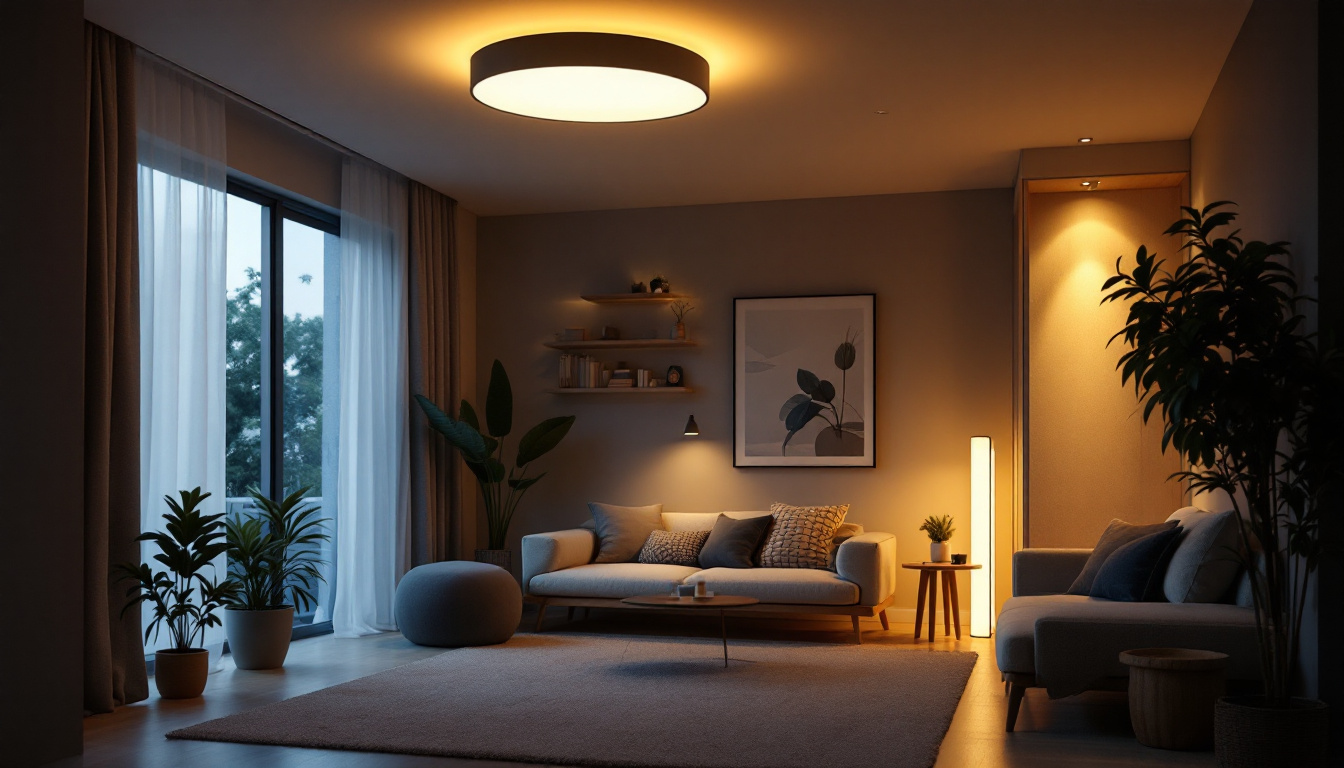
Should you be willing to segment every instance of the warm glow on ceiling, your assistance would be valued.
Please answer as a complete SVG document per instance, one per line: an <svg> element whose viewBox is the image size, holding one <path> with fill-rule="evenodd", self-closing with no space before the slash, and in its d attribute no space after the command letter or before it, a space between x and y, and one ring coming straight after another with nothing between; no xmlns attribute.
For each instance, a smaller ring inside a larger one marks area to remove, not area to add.
<svg viewBox="0 0 1344 768"><path fill-rule="evenodd" d="M707 94L692 84L674 77L640 70L587 66L561 66L518 70L489 77L473 87L473 96L484 104L503 111L537 118L581 122L627 122L651 120L681 115L698 109L707 102Z"/></svg>

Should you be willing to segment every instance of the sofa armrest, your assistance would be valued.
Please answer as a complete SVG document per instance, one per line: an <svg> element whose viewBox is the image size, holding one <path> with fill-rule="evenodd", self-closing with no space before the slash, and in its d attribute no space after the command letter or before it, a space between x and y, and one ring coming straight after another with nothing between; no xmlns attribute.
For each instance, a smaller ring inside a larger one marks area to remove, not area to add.
<svg viewBox="0 0 1344 768"><path fill-rule="evenodd" d="M870 606L879 604L893 594L895 587L897 561L896 540L893 534L873 532L856 535L842 542L836 553L836 571L839 576L858 585L860 589L859 605Z"/></svg>
<svg viewBox="0 0 1344 768"><path fill-rule="evenodd" d="M1065 548L1051 549L1040 548L1019 550L1013 554L1013 596L1064 594L1084 568L1092 550Z"/></svg>
<svg viewBox="0 0 1344 768"><path fill-rule="evenodd" d="M527 535L521 539L522 567L522 583L524 594L528 593L528 587L533 576L590 563L595 549L596 537L593 531L585 529L571 529L559 531Z"/></svg>

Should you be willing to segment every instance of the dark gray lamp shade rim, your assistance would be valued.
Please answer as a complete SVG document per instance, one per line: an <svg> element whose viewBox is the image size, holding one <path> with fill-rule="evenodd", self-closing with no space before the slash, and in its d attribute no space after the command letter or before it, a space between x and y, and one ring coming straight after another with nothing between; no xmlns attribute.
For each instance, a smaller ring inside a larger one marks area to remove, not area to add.
<svg viewBox="0 0 1344 768"><path fill-rule="evenodd" d="M685 48L655 39L619 34L584 32L564 32L523 36L504 40L483 47L471 57L471 88L474 99L476 86L488 78L509 72L550 67L577 66L603 67L638 70L660 74L687 82L703 92L707 104L709 96L709 64L703 57Z"/></svg>

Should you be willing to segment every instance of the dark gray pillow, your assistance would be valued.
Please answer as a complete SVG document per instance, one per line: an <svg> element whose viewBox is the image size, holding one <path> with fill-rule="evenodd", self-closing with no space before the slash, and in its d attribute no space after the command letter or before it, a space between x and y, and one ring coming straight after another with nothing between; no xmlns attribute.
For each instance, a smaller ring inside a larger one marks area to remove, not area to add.
<svg viewBox="0 0 1344 768"><path fill-rule="evenodd" d="M729 568L753 568L753 557L773 519L770 515L737 520L720 513L699 555L700 568L724 567Z"/></svg>
<svg viewBox="0 0 1344 768"><path fill-rule="evenodd" d="M634 562L652 531L663 529L661 504L636 507L629 507L593 502L589 502L589 508L595 524L594 530L598 538L598 550L593 563Z"/></svg>
<svg viewBox="0 0 1344 768"><path fill-rule="evenodd" d="M1091 592L1092 584L1105 561L1114 551L1125 544L1147 535L1176 528L1177 523L1173 521L1148 525L1133 525L1117 519L1113 519L1099 540L1082 571L1068 590L1067 594L1088 596Z"/></svg>
<svg viewBox="0 0 1344 768"><path fill-rule="evenodd" d="M1162 597L1163 576L1169 560L1181 536L1181 529L1177 528L1157 532L1141 537L1119 547L1105 561L1097 574L1090 591L1090 597L1128 602L1159 601Z"/></svg>

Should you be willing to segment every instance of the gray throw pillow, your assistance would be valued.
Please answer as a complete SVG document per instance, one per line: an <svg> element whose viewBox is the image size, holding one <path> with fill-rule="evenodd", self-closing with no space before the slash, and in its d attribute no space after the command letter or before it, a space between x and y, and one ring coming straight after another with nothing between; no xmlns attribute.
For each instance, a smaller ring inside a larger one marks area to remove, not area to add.
<svg viewBox="0 0 1344 768"><path fill-rule="evenodd" d="M663 530L661 504L636 507L627 507L593 502L588 505L594 521L594 531L598 538L598 551L593 563L613 563L634 561L653 530Z"/></svg>
<svg viewBox="0 0 1344 768"><path fill-rule="evenodd" d="M1086 596L1090 594L1094 580L1108 557L1118 548L1130 542L1150 534L1175 528L1177 524L1173 521L1148 525L1135 525L1117 519L1113 519L1094 548L1082 571L1068 590L1067 594Z"/></svg>
<svg viewBox="0 0 1344 768"><path fill-rule="evenodd" d="M1239 533L1233 511L1213 513L1193 507L1186 507L1174 513L1168 520L1177 523L1184 530L1184 534L1169 563L1163 582L1163 592L1171 603L1211 603L1221 601L1232 586L1242 565L1238 556Z"/></svg>
<svg viewBox="0 0 1344 768"><path fill-rule="evenodd" d="M720 513L699 555L700 568L752 568L754 555L773 519L770 515L736 520Z"/></svg>

